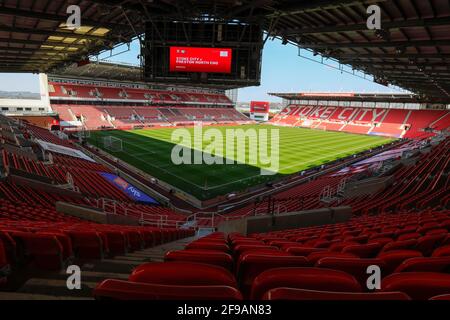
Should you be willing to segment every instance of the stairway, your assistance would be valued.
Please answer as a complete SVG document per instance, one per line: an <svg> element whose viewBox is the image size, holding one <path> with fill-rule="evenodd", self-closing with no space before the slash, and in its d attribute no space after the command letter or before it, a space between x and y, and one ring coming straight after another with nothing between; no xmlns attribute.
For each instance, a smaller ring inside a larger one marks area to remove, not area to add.
<svg viewBox="0 0 450 320"><path fill-rule="evenodd" d="M87 262L75 261L74 265L81 265L81 290L69 290L65 284L69 276L64 269L59 272L37 271L15 292L0 292L0 300L93 300L92 291L98 283L106 279L115 279L126 280L134 268L144 263L153 262L162 262L167 251L184 249L182 248L195 239L192 237L150 248L133 252L122 256L116 256L101 260L92 260Z"/></svg>

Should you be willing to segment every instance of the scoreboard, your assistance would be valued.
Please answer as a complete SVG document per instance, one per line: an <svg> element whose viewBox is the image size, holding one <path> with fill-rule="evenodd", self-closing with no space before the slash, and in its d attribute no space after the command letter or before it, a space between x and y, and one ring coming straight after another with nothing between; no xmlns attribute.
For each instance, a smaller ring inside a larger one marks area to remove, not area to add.
<svg viewBox="0 0 450 320"><path fill-rule="evenodd" d="M259 121L267 121L269 120L270 102L255 101L251 101L250 106L250 117L252 120Z"/></svg>

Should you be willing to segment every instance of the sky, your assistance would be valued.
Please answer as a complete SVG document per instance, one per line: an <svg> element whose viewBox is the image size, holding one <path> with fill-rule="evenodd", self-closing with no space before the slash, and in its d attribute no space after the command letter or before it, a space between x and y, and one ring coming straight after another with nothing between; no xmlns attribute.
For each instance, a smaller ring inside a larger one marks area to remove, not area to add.
<svg viewBox="0 0 450 320"><path fill-rule="evenodd" d="M239 89L239 101L246 102L254 100L280 102L279 98L268 95L267 92L398 92L391 88L385 87L364 79L350 75L298 56L298 48L290 44L283 46L279 40L270 40L266 43L263 54L261 86ZM0 74L0 91L22 91L39 92L38 76L30 74ZM114 57L109 57L110 52L103 53L100 58L115 62L122 62L138 64L139 45L135 40L128 51L126 46L122 46L113 50ZM313 58L309 52L302 50L302 55Z"/></svg>

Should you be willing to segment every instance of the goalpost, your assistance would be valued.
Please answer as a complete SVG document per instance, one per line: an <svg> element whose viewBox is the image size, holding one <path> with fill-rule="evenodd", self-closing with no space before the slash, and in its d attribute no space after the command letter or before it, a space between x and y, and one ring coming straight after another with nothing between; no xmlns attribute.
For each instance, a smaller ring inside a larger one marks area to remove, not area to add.
<svg viewBox="0 0 450 320"><path fill-rule="evenodd" d="M116 137L110 136L108 136L103 138L103 142L105 149L107 149L114 152L118 152L123 151L123 146L122 139Z"/></svg>

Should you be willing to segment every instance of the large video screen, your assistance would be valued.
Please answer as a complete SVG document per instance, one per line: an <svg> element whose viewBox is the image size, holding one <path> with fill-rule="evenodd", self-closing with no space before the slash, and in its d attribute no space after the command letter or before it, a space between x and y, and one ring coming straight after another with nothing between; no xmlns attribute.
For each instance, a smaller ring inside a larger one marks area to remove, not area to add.
<svg viewBox="0 0 450 320"><path fill-rule="evenodd" d="M269 113L270 109L270 102L255 101L251 101L250 108L250 112L253 113Z"/></svg>
<svg viewBox="0 0 450 320"><path fill-rule="evenodd" d="M170 72L198 72L231 74L232 56L232 49L222 48L184 47L170 47Z"/></svg>
<svg viewBox="0 0 450 320"><path fill-rule="evenodd" d="M174 21L164 20L146 24L145 41L141 47L141 59L145 81L153 83L171 83L185 85L211 86L223 88L233 88L260 85L263 41L263 28L258 24L238 24L234 21L230 22Z"/></svg>

